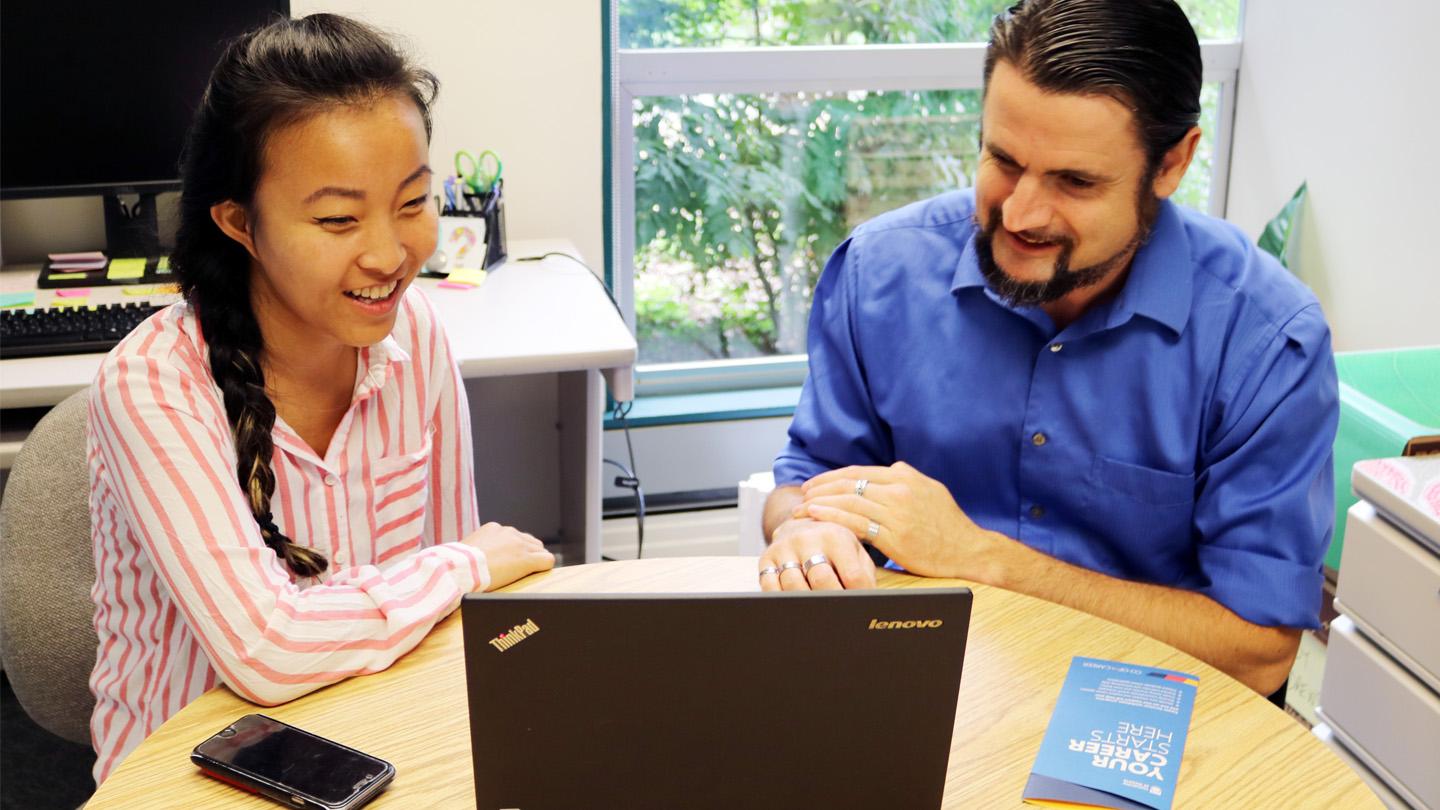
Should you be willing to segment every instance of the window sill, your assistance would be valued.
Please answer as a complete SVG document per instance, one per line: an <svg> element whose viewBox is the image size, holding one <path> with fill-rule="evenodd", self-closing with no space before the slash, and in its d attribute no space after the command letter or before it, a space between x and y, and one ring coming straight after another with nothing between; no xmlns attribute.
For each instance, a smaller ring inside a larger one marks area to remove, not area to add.
<svg viewBox="0 0 1440 810"><path fill-rule="evenodd" d="M637 428L762 418L793 416L801 391L801 386L782 387L637 397L628 418L629 426ZM605 430L620 429L620 421L607 416Z"/></svg>

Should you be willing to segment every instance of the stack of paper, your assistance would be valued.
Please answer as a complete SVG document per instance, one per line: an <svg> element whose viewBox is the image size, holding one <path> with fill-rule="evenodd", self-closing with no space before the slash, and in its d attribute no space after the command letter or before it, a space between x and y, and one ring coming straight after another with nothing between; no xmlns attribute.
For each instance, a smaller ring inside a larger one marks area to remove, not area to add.
<svg viewBox="0 0 1440 810"><path fill-rule="evenodd" d="M101 251L74 253L53 253L48 255L50 272L55 273L84 273L102 269L107 266L107 258Z"/></svg>

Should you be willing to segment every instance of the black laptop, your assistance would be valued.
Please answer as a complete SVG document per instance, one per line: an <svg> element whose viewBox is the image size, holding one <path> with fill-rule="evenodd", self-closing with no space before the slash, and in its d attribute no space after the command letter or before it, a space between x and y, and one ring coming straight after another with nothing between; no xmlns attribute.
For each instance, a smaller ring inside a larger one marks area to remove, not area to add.
<svg viewBox="0 0 1440 810"><path fill-rule="evenodd" d="M937 809L943 794L972 600L971 591L961 588L793 594L478 594L465 597L462 612L477 807L481 810L793 808Z"/></svg>

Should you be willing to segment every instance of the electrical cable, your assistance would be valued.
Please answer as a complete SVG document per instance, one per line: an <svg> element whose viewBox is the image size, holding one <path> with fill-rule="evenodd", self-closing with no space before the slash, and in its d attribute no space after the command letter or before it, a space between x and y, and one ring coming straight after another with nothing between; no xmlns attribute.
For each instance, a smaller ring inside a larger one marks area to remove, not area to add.
<svg viewBox="0 0 1440 810"><path fill-rule="evenodd" d="M626 442L627 451L636 499L637 527L637 559L641 558L643 552L645 505L644 494L642 489L634 454L629 425L627 417L634 404L633 400L623 403L616 401L614 411L614 417L620 421Z"/></svg>
<svg viewBox="0 0 1440 810"><path fill-rule="evenodd" d="M637 552L636 559L642 558L643 553L645 504L643 490L639 478L634 475L633 469L617 461L608 458L603 461L621 471L622 475L614 478L614 485L621 487L631 489L635 494L637 530ZM627 440L627 448L629 445L628 425L625 429ZM633 451L630 451L630 460L633 465ZM617 407L616 411L621 410Z"/></svg>
<svg viewBox="0 0 1440 810"><path fill-rule="evenodd" d="M571 260L587 270L591 276L599 283L622 320L625 321L624 314L611 290L602 278L598 275L584 262L578 258L565 252L553 251L537 255L515 258L515 262L529 262L540 261L548 257L561 257Z"/></svg>

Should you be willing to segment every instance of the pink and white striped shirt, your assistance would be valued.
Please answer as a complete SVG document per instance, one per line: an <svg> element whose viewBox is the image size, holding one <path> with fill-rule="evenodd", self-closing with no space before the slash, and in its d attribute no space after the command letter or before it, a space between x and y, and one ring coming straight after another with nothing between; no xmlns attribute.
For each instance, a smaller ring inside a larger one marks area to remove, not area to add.
<svg viewBox="0 0 1440 810"><path fill-rule="evenodd" d="M236 451L197 318L184 302L168 308L141 325L106 358L91 392L88 439L92 525L97 575L93 592L99 648L90 684L97 700L91 724L97 785L148 734L190 701L221 682L248 700L264 705L279 704L346 677L383 670L415 645L470 592L488 587L490 578L483 551L455 542L478 528L468 407L449 345L426 299L413 287L403 298L392 336L360 351L353 399L322 459L279 418L273 430L276 489L271 503L274 520L287 537L325 553L331 566L320 578L297 581L264 543L236 476Z"/></svg>

